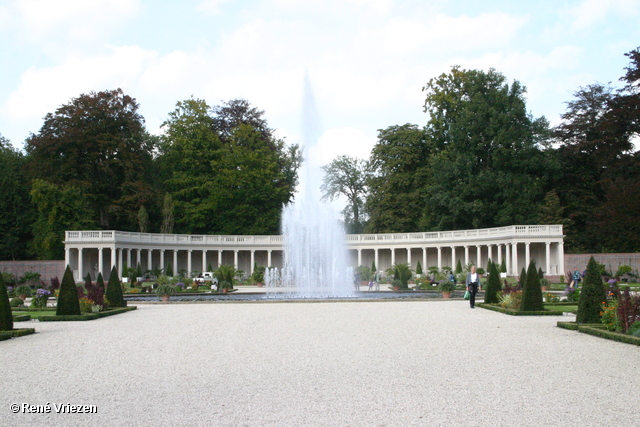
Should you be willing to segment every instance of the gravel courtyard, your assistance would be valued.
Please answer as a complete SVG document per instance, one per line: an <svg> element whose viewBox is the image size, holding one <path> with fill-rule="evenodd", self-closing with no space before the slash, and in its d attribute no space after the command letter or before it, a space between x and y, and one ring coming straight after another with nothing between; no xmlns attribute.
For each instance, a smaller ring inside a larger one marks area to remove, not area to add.
<svg viewBox="0 0 640 427"><path fill-rule="evenodd" d="M88 322L20 322L15 327L36 327L34 335L1 342L0 385L2 389L0 420L2 426L148 425L157 426L547 426L639 425L640 349L636 346L618 343L555 327L557 320L574 320L574 316L515 317L480 309L471 310L466 301L410 301L303 303L247 303L139 304L136 311ZM96 405L97 414L54 413L53 404ZM10 404L52 405L51 413L11 413Z"/></svg>

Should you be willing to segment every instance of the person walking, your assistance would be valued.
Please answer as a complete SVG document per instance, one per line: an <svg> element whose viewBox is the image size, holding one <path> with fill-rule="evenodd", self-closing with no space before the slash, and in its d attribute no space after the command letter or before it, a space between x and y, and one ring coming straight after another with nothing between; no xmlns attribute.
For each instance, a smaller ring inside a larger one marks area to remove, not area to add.
<svg viewBox="0 0 640 427"><path fill-rule="evenodd" d="M470 294L469 302L470 300L470 306L472 309L475 308L475 298L478 291L479 283L479 276L476 272L476 267L472 266L470 271L467 275L466 280L466 289Z"/></svg>

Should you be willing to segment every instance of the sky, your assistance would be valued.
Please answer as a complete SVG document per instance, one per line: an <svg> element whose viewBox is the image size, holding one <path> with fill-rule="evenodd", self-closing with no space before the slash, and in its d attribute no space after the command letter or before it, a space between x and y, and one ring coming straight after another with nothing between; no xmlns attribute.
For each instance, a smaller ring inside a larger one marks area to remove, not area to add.
<svg viewBox="0 0 640 427"><path fill-rule="evenodd" d="M30 134L39 132L44 116L81 94L119 88L137 100L148 130L155 135L178 101L193 97L206 100L211 106L242 97L263 111L269 124L287 143L302 143L302 105L305 72L309 77L316 104L319 135L316 146L307 150L315 163L327 164L340 154L368 159L379 129L407 123L426 125L429 116L423 112L424 84L458 64L464 69L494 69L527 87L527 108L534 117L545 116L554 125L578 87L598 82L618 85L628 61L624 54L640 46L640 0L449 1L445 0L186 0L178 1L143 0L0 0L0 133L19 149Z"/></svg>

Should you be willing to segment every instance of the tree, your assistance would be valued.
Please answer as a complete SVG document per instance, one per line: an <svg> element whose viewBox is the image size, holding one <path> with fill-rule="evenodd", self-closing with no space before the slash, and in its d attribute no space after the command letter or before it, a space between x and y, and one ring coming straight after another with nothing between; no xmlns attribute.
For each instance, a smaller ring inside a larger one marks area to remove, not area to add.
<svg viewBox="0 0 640 427"><path fill-rule="evenodd" d="M424 191L429 173L428 160L432 150L424 131L416 125L407 124L400 126L391 126L378 132L378 141L372 150L370 161L371 174L367 183L369 191L365 206L369 216L369 221L365 229L370 233L412 232L420 230L422 213L424 202Z"/></svg>
<svg viewBox="0 0 640 427"><path fill-rule="evenodd" d="M170 193L165 193L162 210L162 218L161 233L166 234L172 234L174 225L174 205L172 197Z"/></svg>
<svg viewBox="0 0 640 427"><path fill-rule="evenodd" d="M77 288L69 265L67 265L60 287L57 302L56 315L60 316L63 315L79 315L81 314Z"/></svg>
<svg viewBox="0 0 640 427"><path fill-rule="evenodd" d="M519 287L522 289L525 287L527 278L527 269L526 271L524 265L521 270L518 282Z"/></svg>
<svg viewBox="0 0 640 427"><path fill-rule="evenodd" d="M110 307L126 307L126 301L124 301L121 284L116 267L113 265L107 285L107 288L105 294L106 299Z"/></svg>
<svg viewBox="0 0 640 427"><path fill-rule="evenodd" d="M322 167L324 173L323 182L321 189L323 195L322 199L332 201L343 195L347 198L347 205L343 213L348 232L356 234L361 233L364 227L361 218L361 212L363 212L368 180L370 175L367 161L359 159L346 155L340 155L329 164Z"/></svg>
<svg viewBox="0 0 640 427"><path fill-rule="evenodd" d="M578 304L578 310L576 316L576 323L599 323L601 317L600 313L602 309L602 303L606 303L606 295L601 277L600 268L592 255L587 265L587 270Z"/></svg>
<svg viewBox="0 0 640 427"><path fill-rule="evenodd" d="M521 310L524 311L540 311L544 310L542 292L539 278L535 263L532 259L527 270L525 284L523 290Z"/></svg>
<svg viewBox="0 0 640 427"><path fill-rule="evenodd" d="M92 212L82 190L72 185L57 185L37 178L32 184L30 194L32 202L37 208L37 215L32 225L34 238L32 242L32 249L38 259L48 260L63 259L64 253L64 231L69 230L75 230L92 229L95 224L92 219Z"/></svg>
<svg viewBox="0 0 640 427"><path fill-rule="evenodd" d="M48 113L39 132L27 139L25 148L29 156L29 172L32 177L46 180L57 185L68 185L80 189L94 210L92 219L103 228L135 230L137 224L136 215L140 205L154 197L146 175L151 163L153 147L150 143L153 139L146 137L143 118L138 112L138 103L120 89L95 93L83 94L58 108L54 113Z"/></svg>
<svg viewBox="0 0 640 427"><path fill-rule="evenodd" d="M416 274L418 275L422 275L423 272L422 268L421 263L419 260L416 267Z"/></svg>
<svg viewBox="0 0 640 427"><path fill-rule="evenodd" d="M171 195L175 208L175 227L177 232L206 234L210 233L231 234L274 234L279 231L280 217L283 205L291 200L297 180L297 170L300 160L297 146L286 147L284 142L273 137L262 116L263 112L250 107L247 101L230 102L211 110L204 100L190 99L179 103L163 125L165 133L162 139L160 162L166 181L166 191Z"/></svg>
<svg viewBox="0 0 640 427"><path fill-rule="evenodd" d="M0 331L9 331L13 330L13 321L12 312L8 295L7 289L5 284L4 279L2 274L0 274Z"/></svg>
<svg viewBox="0 0 640 427"><path fill-rule="evenodd" d="M501 290L501 286L499 274L497 267L494 263L490 263L489 270L489 278L488 278L485 290L485 298L484 302L489 304L493 304L498 303L498 294Z"/></svg>
<svg viewBox="0 0 640 427"><path fill-rule="evenodd" d="M517 81L509 84L504 76L492 69L487 72L476 70L466 70L453 66L450 73L431 79L423 89L426 93L424 109L430 116L425 132L435 151L429 158L430 178L423 205L423 224L425 228L441 230L490 227L515 224L528 224L537 222L536 208L548 185L549 175L557 170L552 157L543 150L547 147L548 123L544 117L534 119L527 113L524 95L527 90Z"/></svg>
<svg viewBox="0 0 640 427"><path fill-rule="evenodd" d="M137 217L138 219L139 231L142 233L147 233L149 230L149 216L147 211L143 204L141 205L138 211Z"/></svg>
<svg viewBox="0 0 640 427"><path fill-rule="evenodd" d="M29 258L28 245L32 238L31 228L35 215L35 208L29 197L29 185L27 175L23 172L27 159L18 151L13 148L7 139L0 135L0 175L0 228L2 232L2 239L0 239L0 260L17 260Z"/></svg>

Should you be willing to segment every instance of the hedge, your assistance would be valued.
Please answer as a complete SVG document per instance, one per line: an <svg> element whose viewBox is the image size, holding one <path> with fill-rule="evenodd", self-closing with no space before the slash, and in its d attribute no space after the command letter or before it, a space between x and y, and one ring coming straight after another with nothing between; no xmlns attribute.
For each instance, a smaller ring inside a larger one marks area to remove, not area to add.
<svg viewBox="0 0 640 427"><path fill-rule="evenodd" d="M490 310L510 315L519 316L525 315L526 316L534 316L557 315L563 315L562 311L547 310L539 311L520 311L522 310L504 308L497 305L492 304L480 303L476 303L476 306Z"/></svg>
<svg viewBox="0 0 640 427"><path fill-rule="evenodd" d="M31 320L31 316L27 314L13 314L13 321L16 322L20 322L27 321Z"/></svg>
<svg viewBox="0 0 640 427"><path fill-rule="evenodd" d="M84 321L93 320L113 315L119 314L136 309L136 306L132 306L130 307L116 308L96 313L89 313L77 315L60 315L44 316L38 317L40 321Z"/></svg>
<svg viewBox="0 0 640 427"><path fill-rule="evenodd" d="M602 323L580 324L573 322L557 322L557 326L565 329L574 330L598 337L629 344L640 346L640 337L624 334L618 332L608 331Z"/></svg>
<svg viewBox="0 0 640 427"><path fill-rule="evenodd" d="M36 333L34 328L21 328L19 329L14 329L10 331L1 331L0 334L0 341L5 340L7 340L13 337L18 337L32 334Z"/></svg>

